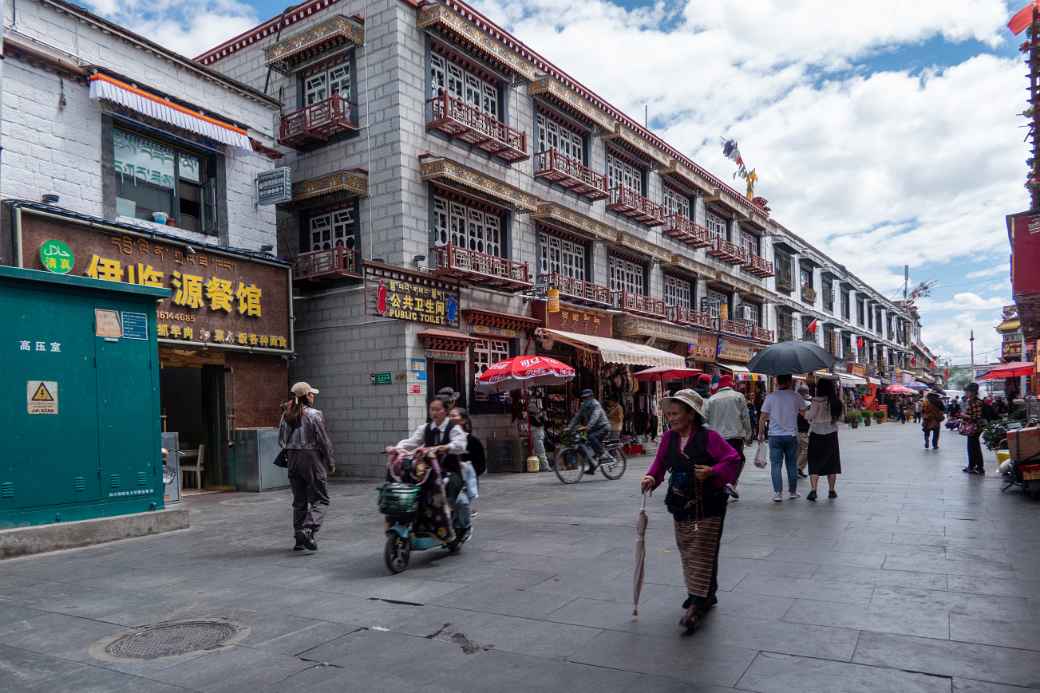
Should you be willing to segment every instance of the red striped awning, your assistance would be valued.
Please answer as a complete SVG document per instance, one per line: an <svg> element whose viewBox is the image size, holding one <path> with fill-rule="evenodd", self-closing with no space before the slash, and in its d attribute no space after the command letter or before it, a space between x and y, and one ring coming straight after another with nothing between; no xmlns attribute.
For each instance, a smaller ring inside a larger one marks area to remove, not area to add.
<svg viewBox="0 0 1040 693"><path fill-rule="evenodd" d="M996 367L990 370L978 379L981 380L997 380L1015 377L1030 376L1034 375L1036 368L1034 362L1010 362Z"/></svg>

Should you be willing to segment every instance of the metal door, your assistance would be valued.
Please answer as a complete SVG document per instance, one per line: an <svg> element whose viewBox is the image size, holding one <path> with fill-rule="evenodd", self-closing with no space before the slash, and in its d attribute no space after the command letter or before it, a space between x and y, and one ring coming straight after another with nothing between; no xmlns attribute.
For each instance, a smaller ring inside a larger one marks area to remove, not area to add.
<svg viewBox="0 0 1040 693"><path fill-rule="evenodd" d="M158 379L149 339L107 338L96 337L98 409L97 421L102 495L110 499L131 499L153 496L161 500L164 488L161 473L161 437L158 407ZM149 319L147 329L154 329L154 323ZM99 304L97 308L112 308Z"/></svg>
<svg viewBox="0 0 1040 693"><path fill-rule="evenodd" d="M68 295L61 301L40 302L41 294L36 286L5 285L0 293L0 343L3 353L0 381L4 395L0 400L0 420L5 422L6 449L11 451L0 458L0 510L91 501L100 498L95 451L96 439L96 382L94 378L94 356L92 312L84 299ZM57 413L28 414L28 381L57 382L56 400ZM41 315L41 304L46 306L46 315Z"/></svg>

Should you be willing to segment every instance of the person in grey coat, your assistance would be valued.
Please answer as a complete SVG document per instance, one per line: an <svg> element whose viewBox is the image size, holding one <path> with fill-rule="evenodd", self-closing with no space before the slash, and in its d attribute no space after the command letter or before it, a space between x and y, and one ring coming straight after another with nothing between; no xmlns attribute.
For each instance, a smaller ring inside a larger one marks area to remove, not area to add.
<svg viewBox="0 0 1040 693"><path fill-rule="evenodd" d="M317 550L316 538L329 504L327 476L335 471L332 445L327 433L324 416L321 411L313 407L318 390L303 381L292 386L291 398L285 405L279 428L279 444L286 450L288 459L288 474L292 492L293 522L295 541L294 551Z"/></svg>
<svg viewBox="0 0 1040 693"><path fill-rule="evenodd" d="M573 430L583 425L587 430L588 441L593 450L597 460L604 455L603 441L610 430L609 420L604 410L591 389L585 389L580 393L581 403L579 410L568 424L568 430Z"/></svg>

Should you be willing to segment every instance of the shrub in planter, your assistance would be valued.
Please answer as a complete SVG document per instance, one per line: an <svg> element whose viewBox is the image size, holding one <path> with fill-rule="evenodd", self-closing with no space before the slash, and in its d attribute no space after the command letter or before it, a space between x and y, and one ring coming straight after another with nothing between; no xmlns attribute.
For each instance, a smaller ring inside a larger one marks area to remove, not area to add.
<svg viewBox="0 0 1040 693"><path fill-rule="evenodd" d="M845 422L853 428L858 428L861 419L861 415L860 411L856 410L848 410L845 417Z"/></svg>
<svg viewBox="0 0 1040 693"><path fill-rule="evenodd" d="M873 416L877 423L883 423L885 419L885 414L881 410L873 412Z"/></svg>
<svg viewBox="0 0 1040 693"><path fill-rule="evenodd" d="M872 425L873 421L873 417L871 411L865 411L863 414L863 424L868 427Z"/></svg>

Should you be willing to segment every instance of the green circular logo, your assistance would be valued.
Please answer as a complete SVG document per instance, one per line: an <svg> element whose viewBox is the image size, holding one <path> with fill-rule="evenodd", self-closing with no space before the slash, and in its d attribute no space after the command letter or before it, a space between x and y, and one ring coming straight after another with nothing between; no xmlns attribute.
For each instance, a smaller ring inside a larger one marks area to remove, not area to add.
<svg viewBox="0 0 1040 693"><path fill-rule="evenodd" d="M44 269L50 272L61 274L67 274L73 269L75 261L74 254L68 245L63 241L51 239L41 244L39 251L40 260Z"/></svg>

